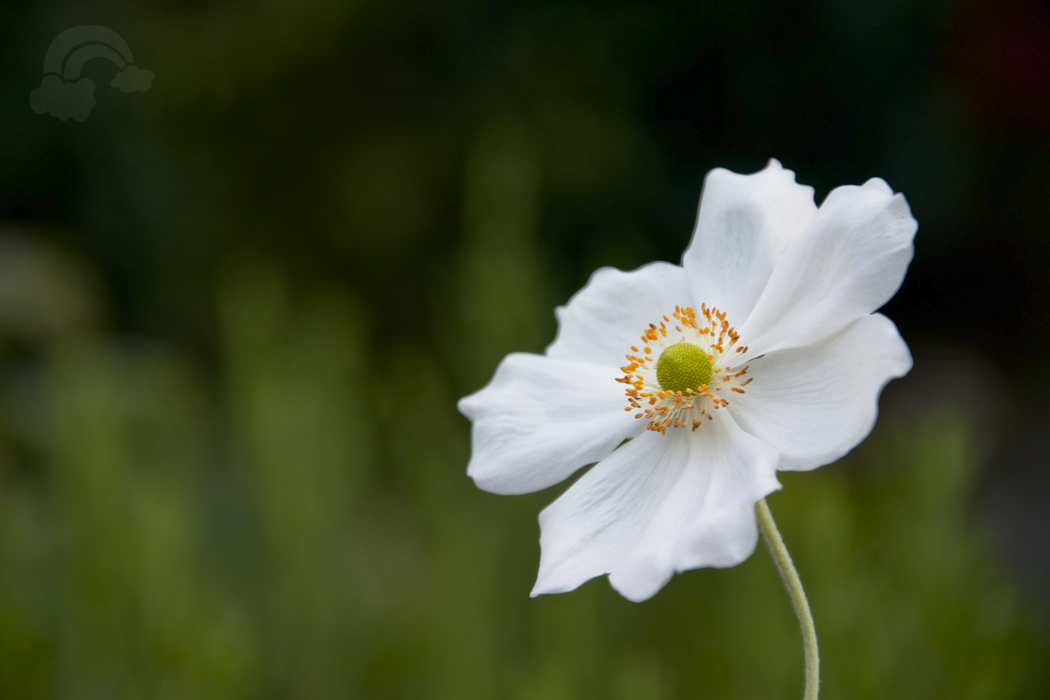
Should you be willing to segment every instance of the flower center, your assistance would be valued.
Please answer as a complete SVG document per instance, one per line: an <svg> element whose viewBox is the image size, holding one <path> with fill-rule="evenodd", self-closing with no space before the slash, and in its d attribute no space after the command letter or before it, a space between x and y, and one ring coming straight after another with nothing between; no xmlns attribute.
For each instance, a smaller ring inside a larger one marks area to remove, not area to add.
<svg viewBox="0 0 1050 700"><path fill-rule="evenodd" d="M647 429L665 434L668 428L689 427L695 430L702 425L704 418L712 420L714 411L729 406L727 395L731 392L744 393L744 388L752 379L741 379L749 367L736 368L733 361L748 350L746 346L738 347L739 335L725 319L725 313L702 304L699 317L693 308L676 306L672 319L665 316L660 324L650 324L641 337L643 348L631 346L632 354L625 355L629 363L621 368L626 375L615 380L626 385L627 411L637 411L635 419L648 419Z"/></svg>
<svg viewBox="0 0 1050 700"><path fill-rule="evenodd" d="M663 390L676 392L691 389L695 390L710 381L712 374L712 364L706 352L697 345L689 342L679 342L665 349L657 360L656 371L658 382Z"/></svg>

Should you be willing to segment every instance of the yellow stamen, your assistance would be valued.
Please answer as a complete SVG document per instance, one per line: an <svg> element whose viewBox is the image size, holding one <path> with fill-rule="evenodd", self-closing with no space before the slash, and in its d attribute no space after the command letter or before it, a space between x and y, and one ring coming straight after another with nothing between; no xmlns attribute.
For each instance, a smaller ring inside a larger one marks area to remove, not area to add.
<svg viewBox="0 0 1050 700"><path fill-rule="evenodd" d="M713 420L712 412L729 405L728 400L718 395L724 389L741 394L753 378L741 379L749 371L747 366L737 369L732 360L747 352L747 346L739 346L740 335L728 322L724 311L701 304L699 317L694 307L676 306L672 317L664 316L660 324L650 323L641 336L643 355L627 355L628 364L620 369L626 374L616 380L626 385L627 411L638 411L634 418L647 420L649 430L663 434L670 428L686 427L695 430L702 426L704 419ZM640 353L638 346L629 346L632 353Z"/></svg>

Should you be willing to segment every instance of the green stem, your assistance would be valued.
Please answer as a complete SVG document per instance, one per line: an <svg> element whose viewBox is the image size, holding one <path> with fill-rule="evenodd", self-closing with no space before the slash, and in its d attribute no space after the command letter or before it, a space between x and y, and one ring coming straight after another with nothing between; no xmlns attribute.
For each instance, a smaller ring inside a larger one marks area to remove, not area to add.
<svg viewBox="0 0 1050 700"><path fill-rule="evenodd" d="M763 535L791 599L793 607L799 622L803 639L805 662L805 683L804 700L817 700L819 689L819 657L816 633L812 616L804 590L789 553L777 528L765 499L760 499L756 505L758 519Z"/></svg>

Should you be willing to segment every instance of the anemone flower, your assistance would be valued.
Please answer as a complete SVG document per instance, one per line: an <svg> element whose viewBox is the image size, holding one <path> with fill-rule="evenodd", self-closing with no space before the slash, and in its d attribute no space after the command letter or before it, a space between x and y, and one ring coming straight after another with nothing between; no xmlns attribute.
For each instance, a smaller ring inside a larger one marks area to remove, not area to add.
<svg viewBox="0 0 1050 700"><path fill-rule="evenodd" d="M880 179L834 189L817 209L812 188L796 184L794 174L773 159L763 171L747 176L716 168L705 179L694 235L680 266L656 261L630 273L603 267L557 314L559 333L543 355L516 353L504 358L488 386L460 401L459 408L473 423L469 474L480 488L503 495L547 489L588 465L595 465L540 514L541 560L533 595L571 591L592 577L608 574L611 585L629 600L642 601L654 595L677 572L695 568L734 566L755 549L765 496L779 488L777 470L805 471L836 460L858 444L873 428L881 387L911 369L911 355L892 322L876 312L898 290L913 253L912 242L917 225L904 198Z"/></svg>

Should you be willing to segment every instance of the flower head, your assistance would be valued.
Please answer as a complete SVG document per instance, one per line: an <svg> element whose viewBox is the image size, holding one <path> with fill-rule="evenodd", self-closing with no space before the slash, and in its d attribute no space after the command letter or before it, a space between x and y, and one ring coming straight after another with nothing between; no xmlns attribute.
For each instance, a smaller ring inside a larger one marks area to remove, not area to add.
<svg viewBox="0 0 1050 700"><path fill-rule="evenodd" d="M694 236L680 266L657 261L630 273L603 267L557 314L560 331L543 355L509 354L488 386L458 403L473 423L470 475L484 490L505 494L529 493L558 483L586 465L596 464L540 515L542 555L533 595L568 591L603 573L623 596L638 601L651 597L678 571L707 566L734 566L751 554L757 541L755 502L780 487L776 470L808 470L840 458L866 436L874 425L880 388L911 369L911 355L892 322L875 312L897 291L911 258L916 224L905 200L879 179L834 189L817 209L811 188L795 184L794 175L773 159L763 171L747 176L716 168L706 178Z"/></svg>

